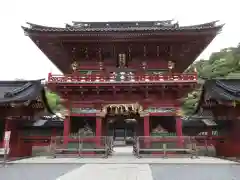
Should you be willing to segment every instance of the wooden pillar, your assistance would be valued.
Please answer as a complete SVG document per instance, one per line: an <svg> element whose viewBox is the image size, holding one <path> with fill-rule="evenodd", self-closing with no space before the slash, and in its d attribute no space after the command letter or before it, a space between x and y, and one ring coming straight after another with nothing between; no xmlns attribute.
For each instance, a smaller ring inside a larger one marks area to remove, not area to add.
<svg viewBox="0 0 240 180"><path fill-rule="evenodd" d="M68 116L65 116L64 124L63 135L63 142L64 144L68 144L68 141L70 133L70 127L71 111L71 102L67 102L66 107L67 109L68 107Z"/></svg>
<svg viewBox="0 0 240 180"><path fill-rule="evenodd" d="M97 139L96 143L99 147L101 144L102 129L102 118L98 116L96 116L96 141Z"/></svg>
<svg viewBox="0 0 240 180"><path fill-rule="evenodd" d="M182 136L183 136L182 131L182 121L181 117L177 116L176 117L176 134L178 137L179 138L178 145L181 146L183 145L183 141Z"/></svg>

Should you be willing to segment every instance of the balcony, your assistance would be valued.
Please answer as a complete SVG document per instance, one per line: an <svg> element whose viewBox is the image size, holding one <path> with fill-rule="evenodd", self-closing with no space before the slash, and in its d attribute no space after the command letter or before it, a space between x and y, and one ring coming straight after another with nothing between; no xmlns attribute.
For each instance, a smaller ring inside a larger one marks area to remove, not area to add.
<svg viewBox="0 0 240 180"><path fill-rule="evenodd" d="M84 74L84 75L79 74L61 75L56 75L49 73L48 78L48 83L76 83L83 84L94 83L99 84L103 83L104 84L109 83L113 84L114 83L144 83L157 83L161 82L166 83L180 82L195 83L197 82L197 74L167 74L159 75L151 74L135 75L132 73L127 73L122 72L118 73L114 73L110 75L106 76L107 75L94 74L88 75Z"/></svg>

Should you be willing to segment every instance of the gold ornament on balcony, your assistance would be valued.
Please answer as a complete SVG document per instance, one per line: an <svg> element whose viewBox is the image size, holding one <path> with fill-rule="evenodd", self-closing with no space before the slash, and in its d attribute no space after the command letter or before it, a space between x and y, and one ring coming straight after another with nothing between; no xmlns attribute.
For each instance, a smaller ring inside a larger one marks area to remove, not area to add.
<svg viewBox="0 0 240 180"><path fill-rule="evenodd" d="M168 69L170 70L174 69L175 65L175 63L171 61L168 61Z"/></svg>
<svg viewBox="0 0 240 180"><path fill-rule="evenodd" d="M75 60L71 65L72 70L75 71L76 71L78 67L78 64Z"/></svg>

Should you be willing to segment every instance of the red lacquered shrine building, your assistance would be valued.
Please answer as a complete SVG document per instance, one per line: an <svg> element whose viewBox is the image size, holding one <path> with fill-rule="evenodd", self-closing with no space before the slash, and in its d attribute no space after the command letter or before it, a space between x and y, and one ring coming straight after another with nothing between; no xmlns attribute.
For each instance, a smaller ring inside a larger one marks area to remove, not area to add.
<svg viewBox="0 0 240 180"><path fill-rule="evenodd" d="M12 157L30 156L32 153L32 148L34 144L32 142L32 137L29 136L29 130L24 129L24 124L27 122L31 122L31 120L40 115L45 114L53 114L50 108L47 100L45 94L45 87L42 85L41 80L36 80L32 81L0 81L0 149L5 148L4 144L4 131L11 131L10 139L9 144L9 156Z"/></svg>
<svg viewBox="0 0 240 180"><path fill-rule="evenodd" d="M208 131L208 137L211 137L212 140L214 140L212 144L215 146L217 155L219 156L232 157L239 157L240 153L240 142L239 140L240 134L239 130L240 126L240 107L239 103L240 97L240 83L239 79L217 79L213 80L208 80L204 83L201 96L196 112L197 113L201 112L206 114L207 111L209 115L211 113L216 124L215 130L218 132L218 136L213 138L212 131Z"/></svg>
<svg viewBox="0 0 240 180"><path fill-rule="evenodd" d="M222 27L213 22L191 26L182 26L170 20L165 21L147 21L125 22L75 22L68 24L63 28L55 27L50 27L28 23L29 27L23 27L25 33L62 72L64 74L55 74L49 73L47 85L51 90L57 92L60 96L66 100L65 105L69 109L69 113L64 122L64 143L72 144L71 137L82 128L88 126L94 136L98 136L113 135L115 139L122 139L126 140L130 137L135 135L140 136L149 136L156 131L172 133L181 136L182 134L182 123L180 118L175 114L180 105L178 100L197 85L197 74L185 74L184 71L200 54L216 36Z"/></svg>

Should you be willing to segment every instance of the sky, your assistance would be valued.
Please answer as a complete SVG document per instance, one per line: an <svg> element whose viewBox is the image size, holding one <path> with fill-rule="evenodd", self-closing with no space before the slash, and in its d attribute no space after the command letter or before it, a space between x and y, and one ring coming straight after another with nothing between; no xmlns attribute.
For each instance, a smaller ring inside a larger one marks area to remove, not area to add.
<svg viewBox="0 0 240 180"><path fill-rule="evenodd" d="M240 35L239 8L240 2L237 0L223 0L219 1L215 0L147 0L123 0L119 1L101 0L37 0L9 0L5 1L0 1L0 71L0 80L29 79L27 80L47 78L47 74L51 72L54 74L62 74L51 62L31 41L23 32L21 26L27 22L31 22L37 24L52 26L58 26L62 27L67 23L74 21L144 21L174 19L178 21L180 25L192 25L200 23L210 22L214 20L220 20L220 23L225 23L222 33L217 36L214 40L200 56L198 59L203 58L208 58L211 53L219 50L224 47L235 46L240 42Z"/></svg>

